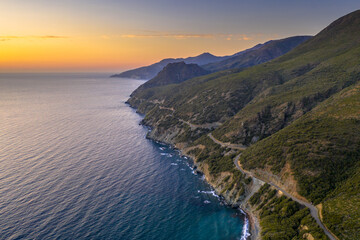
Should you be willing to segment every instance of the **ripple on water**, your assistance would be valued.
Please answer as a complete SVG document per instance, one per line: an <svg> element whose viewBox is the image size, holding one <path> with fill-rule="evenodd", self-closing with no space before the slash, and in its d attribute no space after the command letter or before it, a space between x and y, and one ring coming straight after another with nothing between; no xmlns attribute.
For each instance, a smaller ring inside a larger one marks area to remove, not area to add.
<svg viewBox="0 0 360 240"><path fill-rule="evenodd" d="M147 129L137 125L142 118L124 103L132 91L144 81L80 76L13 75L0 78L0 115L1 121L0 132L0 235L2 239L177 239L236 239L242 235L243 217L232 218L234 210L220 205L217 196L201 177L192 173L191 165L185 157L179 156L179 152L168 147L145 139Z"/></svg>

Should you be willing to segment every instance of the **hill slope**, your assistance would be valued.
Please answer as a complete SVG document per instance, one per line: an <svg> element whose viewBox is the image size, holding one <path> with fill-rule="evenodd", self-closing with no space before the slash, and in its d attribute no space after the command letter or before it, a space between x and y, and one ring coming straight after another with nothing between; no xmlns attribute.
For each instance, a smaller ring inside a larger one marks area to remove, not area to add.
<svg viewBox="0 0 360 240"><path fill-rule="evenodd" d="M146 89L155 87L160 86L172 84L177 84L189 79L192 78L204 75L209 73L209 72L200 67L196 64L187 64L184 62L177 62L175 63L170 63L163 68L155 77L143 84L137 89L132 93L135 94L138 92Z"/></svg>
<svg viewBox="0 0 360 240"><path fill-rule="evenodd" d="M322 103L289 126L267 138L263 139L244 151L240 158L243 167L254 171L274 182L279 181L283 186L290 179L286 174L292 174L297 184L297 192L316 204L323 202L323 213L326 224L342 239L357 239L360 235L359 213L360 205L359 175L360 169L360 84L347 88ZM266 171L276 174L280 179L270 175L266 176Z"/></svg>
<svg viewBox="0 0 360 240"><path fill-rule="evenodd" d="M311 38L311 36L295 36L287 38L278 40L273 40L260 45L258 45L253 48L243 52L236 54L233 56L219 62L211 63L201 66L205 69L214 72L228 69L237 68L245 68L263 63L269 61L282 55L288 52L300 44L307 40Z"/></svg>

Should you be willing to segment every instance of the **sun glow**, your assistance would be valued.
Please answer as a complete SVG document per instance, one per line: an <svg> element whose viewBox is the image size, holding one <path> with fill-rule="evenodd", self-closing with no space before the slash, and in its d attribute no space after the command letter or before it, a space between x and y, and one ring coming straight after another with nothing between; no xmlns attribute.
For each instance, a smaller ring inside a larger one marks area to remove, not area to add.
<svg viewBox="0 0 360 240"><path fill-rule="evenodd" d="M274 35L259 36L236 33L227 33L195 31L194 29L175 29L169 25L162 28L173 31L146 29L142 29L146 25L140 17L129 23L131 17L127 11L116 14L111 13L111 6L105 5L109 14L97 12L89 5L73 4L69 1L65 1L61 4L57 2L50 4L41 0L31 1L15 0L0 4L0 8L4 10L0 16L0 72L25 71L117 71L148 64L170 57L185 57L197 55L207 51L217 55L224 55L231 54L263 41L271 39ZM82 10L85 6L87 11Z"/></svg>
<svg viewBox="0 0 360 240"><path fill-rule="evenodd" d="M175 57L188 57L207 52L220 56L232 54L271 39L281 38L298 34L309 35L314 34L324 26L307 17L311 23L303 22L294 24L295 17L287 17L291 12L277 12L277 17L268 18L269 6L265 0L260 9L256 4L256 11L250 11L254 6L237 1L227 0L229 4L219 1L187 1L181 3L174 1L169 1L165 4L159 0L149 1L141 0L137 1L123 0L119 1L107 0L67 0L57 1L35 0L13 0L0 2L0 72L23 71L110 71L116 72L153 63L164 58ZM302 9L289 7L302 16ZM301 25L307 27L305 31L294 28ZM325 17L324 24L329 21ZM327 18L334 19L333 15Z"/></svg>

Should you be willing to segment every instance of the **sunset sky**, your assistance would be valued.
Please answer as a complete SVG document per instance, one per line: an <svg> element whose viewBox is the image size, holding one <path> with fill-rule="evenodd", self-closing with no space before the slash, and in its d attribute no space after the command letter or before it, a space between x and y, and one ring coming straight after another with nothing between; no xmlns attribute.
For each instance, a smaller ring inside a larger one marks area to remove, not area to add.
<svg viewBox="0 0 360 240"><path fill-rule="evenodd" d="M0 0L0 72L83 71L99 71L116 72L153 63L167 57L186 57L208 52L217 55L229 55L265 41L296 35L314 35L334 20L341 16L360 8L360 0L325 1L257 0L247 1L233 0L86 0Z"/></svg>

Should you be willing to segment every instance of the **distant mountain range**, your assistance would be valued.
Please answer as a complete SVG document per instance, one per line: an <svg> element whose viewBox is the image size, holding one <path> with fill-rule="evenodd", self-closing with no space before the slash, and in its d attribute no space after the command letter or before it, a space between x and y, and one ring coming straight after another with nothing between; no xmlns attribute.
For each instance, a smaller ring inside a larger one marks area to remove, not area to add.
<svg viewBox="0 0 360 240"><path fill-rule="evenodd" d="M227 58L228 58L228 56L224 57L221 57L215 56L209 53L204 53L202 54L194 57L182 58L170 58L161 60L161 61L148 66L138 68L131 70L126 71L122 73L113 75L111 77L127 78L142 79L149 79L154 78L168 63L183 62L189 64L193 64L204 65L209 63L213 63L218 62Z"/></svg>
<svg viewBox="0 0 360 240"><path fill-rule="evenodd" d="M170 58L161 60L161 61L148 66L138 68L121 73L110 76L112 77L142 79L150 79L155 77L167 64L177 62L183 62L189 64L195 64L199 65L205 69L212 72L234 68L243 68L253 66L270 60L280 56L286 53L304 41L310 38L310 36L296 36L283 39L269 41L263 44L259 44L253 47L229 56L222 56L224 57L215 56L209 53L204 53L195 57L181 58Z"/></svg>

